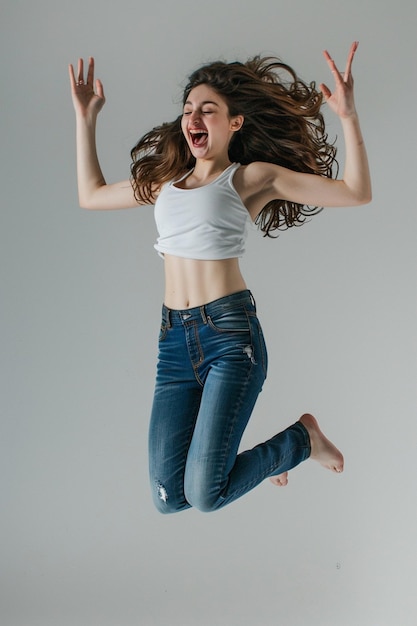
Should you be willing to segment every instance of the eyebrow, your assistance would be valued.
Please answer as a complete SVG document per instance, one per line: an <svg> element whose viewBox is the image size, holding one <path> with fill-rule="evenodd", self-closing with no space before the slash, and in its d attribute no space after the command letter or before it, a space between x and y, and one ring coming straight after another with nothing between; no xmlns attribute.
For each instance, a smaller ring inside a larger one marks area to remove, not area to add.
<svg viewBox="0 0 417 626"><path fill-rule="evenodd" d="M217 106L218 108L219 106L219 104L213 101L207 100L205 101L204 101L200 104L203 106L208 104ZM188 100L184 103L184 106L188 104L188 105L192 105L192 102Z"/></svg>

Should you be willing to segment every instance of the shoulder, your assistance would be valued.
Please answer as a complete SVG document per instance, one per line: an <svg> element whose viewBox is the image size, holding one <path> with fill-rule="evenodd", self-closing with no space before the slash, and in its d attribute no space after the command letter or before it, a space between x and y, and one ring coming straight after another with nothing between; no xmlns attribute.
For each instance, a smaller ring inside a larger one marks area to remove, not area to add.
<svg viewBox="0 0 417 626"><path fill-rule="evenodd" d="M282 168L279 166L272 163L256 161L246 165L240 166L236 172L234 178L234 182L237 189L243 193L251 193L256 192L260 189L264 188L273 182Z"/></svg>
<svg viewBox="0 0 417 626"><path fill-rule="evenodd" d="M249 198L260 193L264 194L272 190L274 183L282 168L272 163L255 161L249 164L241 166L236 172L233 180L236 190L239 194L244 202Z"/></svg>
<svg viewBox="0 0 417 626"><path fill-rule="evenodd" d="M236 172L233 182L236 190L249 212L252 220L256 219L260 212L265 206L269 202L281 196L277 191L277 183L282 177L285 171L283 167L272 163L255 161L245 166L241 166Z"/></svg>

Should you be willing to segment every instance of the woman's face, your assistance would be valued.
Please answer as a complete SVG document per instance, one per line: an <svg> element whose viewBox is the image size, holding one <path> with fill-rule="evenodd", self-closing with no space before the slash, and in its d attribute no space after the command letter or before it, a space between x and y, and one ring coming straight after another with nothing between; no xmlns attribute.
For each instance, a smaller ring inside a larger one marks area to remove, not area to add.
<svg viewBox="0 0 417 626"><path fill-rule="evenodd" d="M234 132L240 129L243 123L243 116L230 117L228 107L225 100L214 90L203 83L191 90L184 105L182 120L182 130L192 153L195 158L205 159L223 155L227 156L229 144Z"/></svg>

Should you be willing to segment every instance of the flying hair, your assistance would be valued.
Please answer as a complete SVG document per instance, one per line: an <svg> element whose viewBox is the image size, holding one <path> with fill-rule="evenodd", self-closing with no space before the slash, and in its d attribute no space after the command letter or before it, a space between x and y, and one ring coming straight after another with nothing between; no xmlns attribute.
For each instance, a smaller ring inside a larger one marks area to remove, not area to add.
<svg viewBox="0 0 417 626"><path fill-rule="evenodd" d="M306 83L300 79L292 68L275 57L264 57L256 56L244 63L216 61L203 66L192 73L184 90L183 99L184 104L191 90L199 85L206 84L223 97L228 107L230 116L244 115L243 127L234 135L229 146L229 160L244 165L257 161L274 163L295 171L309 173L331 178L337 175L336 147L329 141L321 111L322 95L316 88L315 82ZM174 121L157 126L143 136L132 150L131 180L136 199L141 202L154 203L153 190L163 184L180 176L193 167L195 162L181 129L181 114ZM265 236L273 236L274 231L302 225L308 216L318 213L322 207L312 207L277 198L267 203L254 220Z"/></svg>

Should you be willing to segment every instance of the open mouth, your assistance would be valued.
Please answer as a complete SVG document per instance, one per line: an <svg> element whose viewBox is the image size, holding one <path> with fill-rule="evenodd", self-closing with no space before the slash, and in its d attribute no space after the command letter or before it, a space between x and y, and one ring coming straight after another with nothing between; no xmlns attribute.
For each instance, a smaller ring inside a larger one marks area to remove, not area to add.
<svg viewBox="0 0 417 626"><path fill-rule="evenodd" d="M203 146L206 142L208 137L208 133L205 131L199 130L197 131L190 131L190 135L192 143L194 147L199 147Z"/></svg>

